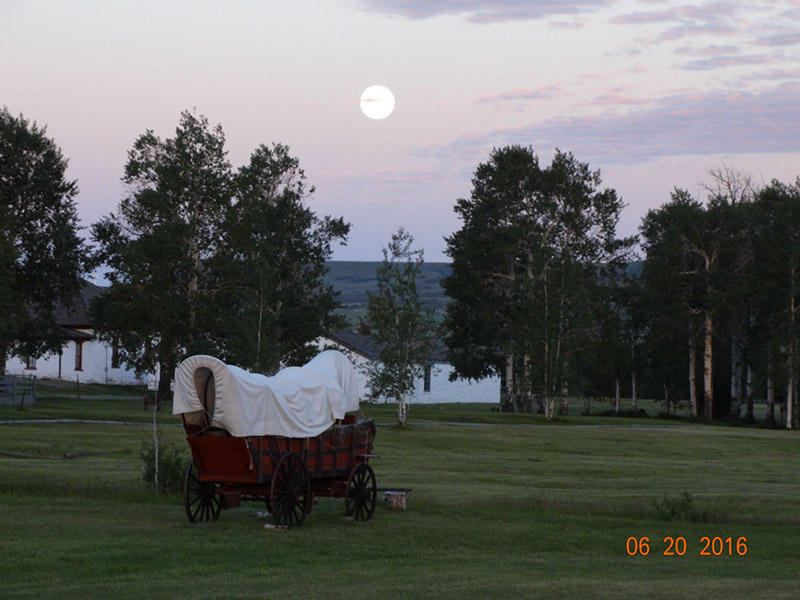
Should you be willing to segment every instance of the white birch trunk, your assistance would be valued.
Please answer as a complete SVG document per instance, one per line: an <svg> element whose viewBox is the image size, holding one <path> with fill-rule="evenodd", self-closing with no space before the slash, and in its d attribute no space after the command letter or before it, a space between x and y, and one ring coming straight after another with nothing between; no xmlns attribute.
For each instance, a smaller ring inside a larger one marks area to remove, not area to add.
<svg viewBox="0 0 800 600"><path fill-rule="evenodd" d="M710 423L713 418L713 362L712 345L713 323L711 312L706 312L705 319L704 346L704 351L703 355L704 359L704 419Z"/></svg>
<svg viewBox="0 0 800 600"><path fill-rule="evenodd" d="M515 394L513 374L513 363L514 361L513 354L508 354L506 358L505 373L506 371L506 396L505 400L506 406L510 406L514 411L515 407L515 402L514 398Z"/></svg>
<svg viewBox="0 0 800 600"><path fill-rule="evenodd" d="M407 403L406 394L404 393L401 398L398 399L398 425L404 428L407 424Z"/></svg>

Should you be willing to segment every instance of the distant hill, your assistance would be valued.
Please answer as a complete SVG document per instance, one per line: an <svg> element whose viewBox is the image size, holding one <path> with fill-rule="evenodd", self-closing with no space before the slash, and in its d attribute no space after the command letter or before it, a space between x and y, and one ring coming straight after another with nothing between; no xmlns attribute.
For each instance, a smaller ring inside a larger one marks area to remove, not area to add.
<svg viewBox="0 0 800 600"><path fill-rule="evenodd" d="M381 263L376 261L329 261L327 265L329 269L326 280L339 294L339 300L342 306L339 312L349 319L352 327L356 326L360 317L365 314L367 306L367 292L375 292L377 288L376 272ZM434 310L437 318L441 318L448 300L439 282L450 273L450 265L446 263L426 263L422 265L422 271L417 281L418 292L425 306Z"/></svg>
<svg viewBox="0 0 800 600"><path fill-rule="evenodd" d="M351 329L355 329L359 321L365 314L367 306L367 292L375 292L377 287L376 269L382 264L376 261L329 261L327 265L329 269L326 280L339 294L339 300L342 306L337 312L343 315L350 321ZM429 263L425 262L417 283L419 294L425 306L434 310L434 317L439 321L443 316L445 307L448 301L440 284L441 280L450 274L450 263ZM637 276L641 274L644 261L634 261L628 265L628 273Z"/></svg>

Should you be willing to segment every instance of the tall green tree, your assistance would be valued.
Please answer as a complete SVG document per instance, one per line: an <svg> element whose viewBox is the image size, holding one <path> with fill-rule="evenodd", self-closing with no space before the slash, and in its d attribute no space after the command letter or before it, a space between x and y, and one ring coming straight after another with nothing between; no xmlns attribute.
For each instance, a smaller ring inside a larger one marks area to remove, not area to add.
<svg viewBox="0 0 800 600"><path fill-rule="evenodd" d="M59 303L68 305L81 288L81 277L86 271L87 250L79 235L78 218L74 199L78 191L76 182L66 179L67 160L55 142L46 135L46 129L21 117L14 117L5 106L0 112L0 371L4 371L8 354L22 357L60 351L64 338L63 333L53 320L53 309Z"/></svg>
<svg viewBox="0 0 800 600"><path fill-rule="evenodd" d="M333 289L324 283L325 261L331 257L333 243L345 240L350 227L341 218L319 217L304 204L311 192L299 163L284 145L258 146L247 165L234 172L227 159L224 134L220 126L210 127L207 118L183 111L174 137L162 141L150 130L138 138L129 154L123 179L131 192L120 202L118 210L93 226L93 236L98 245L97 258L109 266L110 289L92 307L105 337L119 342L121 358L140 372L160 370L160 399L166 394L176 362L188 354L210 353L255 371L275 372L283 363L303 363L313 351L310 342L337 323L332 313L337 304Z"/></svg>
<svg viewBox="0 0 800 600"><path fill-rule="evenodd" d="M277 371L282 363L303 364L317 350L311 343L322 334L341 325L332 313L337 303L334 289L325 282L326 262L332 256L332 244L346 241L350 226L340 218L319 217L304 203L315 190L307 186L306 178L297 158L291 156L287 145L277 144L271 147L259 146L251 156L249 164L240 168L234 177L235 199L228 210L225 225L225 248L212 267L226 292L228 317L220 321L226 332L224 345L226 356L234 363L259 372L271 373Z"/></svg>
<svg viewBox="0 0 800 600"><path fill-rule="evenodd" d="M185 110L181 115L174 137L162 140L149 130L138 138L129 152L122 180L130 191L120 203L118 210L91 227L98 248L98 258L109 266L110 290L94 304L95 317L104 337L118 339L121 359L140 372L160 370L159 400L168 394L171 375L177 362L185 353L210 352L220 345L209 333L217 331L215 303L218 281L210 276L208 261L219 252L223 235L222 225L232 197L231 170L224 147L225 138L220 126L211 128L206 118Z"/></svg>
<svg viewBox="0 0 800 600"><path fill-rule="evenodd" d="M375 294L368 294L367 318L374 338L380 348L380 360L370 364L368 386L372 397L386 396L395 400L398 408L398 424L403 428L407 423L409 398L413 392L415 379L422 377L425 368L428 364L434 340L434 327L432 315L424 309L420 300L416 282L424 262L422 249L412 249L413 237L401 226L383 250L383 261L377 272L377 290Z"/></svg>
<svg viewBox="0 0 800 600"><path fill-rule="evenodd" d="M797 400L800 365L798 341L800 337L800 180L790 185L775 181L756 194L755 207L756 234L755 239L755 261L759 285L755 286L753 293L758 300L758 309L755 314L755 334L757 347L767 374L768 394L772 403L779 380L785 381L786 397L786 428L798 428L798 411Z"/></svg>
<svg viewBox="0 0 800 600"><path fill-rule="evenodd" d="M555 401L560 399L560 411L566 411L570 387L575 387L582 371L581 355L598 335L597 305L607 270L619 269L634 240L616 238L616 227L623 204L612 189L600 189L601 176L571 154L557 150L550 166L542 169L533 149L517 146L495 149L487 162L476 168L471 198L458 200L455 209L464 226L447 240L447 253L452 259L452 273L442 284L453 301L448 305L445 319L446 339L457 377L478 378L497 373L506 379L506 405L518 409L529 409L532 394L541 395L548 420L553 418Z"/></svg>

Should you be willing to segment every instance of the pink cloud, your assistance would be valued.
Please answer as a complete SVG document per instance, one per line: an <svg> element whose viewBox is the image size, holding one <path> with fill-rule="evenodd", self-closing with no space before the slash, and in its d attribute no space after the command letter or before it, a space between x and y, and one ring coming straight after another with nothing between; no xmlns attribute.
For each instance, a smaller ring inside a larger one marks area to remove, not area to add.
<svg viewBox="0 0 800 600"><path fill-rule="evenodd" d="M471 0L359 0L359 4L366 10L387 14L398 15L412 19L422 19L445 15L456 15L465 17L469 21L475 23L491 23L507 21L519 21L540 19L558 15L570 15L594 11L614 5L619 0L495 0L491 1Z"/></svg>
<svg viewBox="0 0 800 600"><path fill-rule="evenodd" d="M711 45L709 46L685 46L676 50L676 53L689 56L709 56L730 55L736 53L738 50L737 46L729 45L722 46L718 45Z"/></svg>
<svg viewBox="0 0 800 600"><path fill-rule="evenodd" d="M787 32L777 33L773 35L760 38L756 43L763 46L774 47L780 47L800 44L800 32L792 31Z"/></svg>
<svg viewBox="0 0 800 600"><path fill-rule="evenodd" d="M774 59L761 55L740 55L738 56L715 56L705 59L691 61L683 65L683 68L690 70L711 70L734 66L762 64L773 62Z"/></svg>
<svg viewBox="0 0 800 600"><path fill-rule="evenodd" d="M478 103L503 102L506 101L522 101L546 99L553 98L558 90L556 86L549 86L539 89L519 88L498 94L489 94L480 96L477 100Z"/></svg>
<svg viewBox="0 0 800 600"><path fill-rule="evenodd" d="M480 135L459 138L446 147L433 150L437 156L474 165L479 156L489 148L515 143L531 145L538 150L547 151L555 147L573 151L582 160L600 158L606 162L633 163L654 157L690 154L800 152L800 107L796 100L800 92L800 84L790 83L760 93L742 92L730 93L712 92L675 95L655 102L648 108L620 114L616 112L599 115L590 115L552 119L520 128L493 130Z"/></svg>

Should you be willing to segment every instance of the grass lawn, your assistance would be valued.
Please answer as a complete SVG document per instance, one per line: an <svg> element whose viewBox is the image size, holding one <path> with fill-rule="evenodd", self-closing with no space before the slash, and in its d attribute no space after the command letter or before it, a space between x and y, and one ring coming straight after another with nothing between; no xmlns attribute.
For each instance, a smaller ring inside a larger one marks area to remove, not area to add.
<svg viewBox="0 0 800 600"><path fill-rule="evenodd" d="M0 450L42 456L28 460L0 454L0 583L0 598L570 598L797 598L800 593L800 437L793 431L691 425L652 418L640 422L658 427L606 427L597 425L640 424L638 420L571 416L545 426L538 416L494 413L479 405L412 406L411 419L422 423L471 423L467 426L420 425L404 430L380 426L375 448L381 458L372 462L380 487L413 487L406 513L378 509L372 522L345 521L343 501L322 498L302 527L288 531L267 530L255 513L265 508L252 503L224 512L216 523L189 524L179 496L156 497L141 481L140 446L153 435L149 426L88 423L38 423L0 424ZM81 399L45 394L31 409L0 408L0 420L60 418L149 421L136 392L88 394ZM686 539L686 554L665 557L666 537ZM629 557L625 544L648 536L650 553ZM366 408L379 422L391 423L394 407L377 405ZM180 427L163 427L163 437L187 449ZM658 518L667 506L678 506L672 521ZM65 452L109 452L66 459ZM746 537L746 555L740 556L735 543ZM704 536L709 538L709 556L701 556ZM165 423L176 422L166 413L158 418Z"/></svg>

